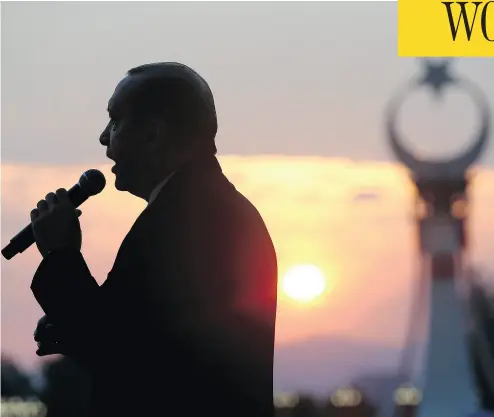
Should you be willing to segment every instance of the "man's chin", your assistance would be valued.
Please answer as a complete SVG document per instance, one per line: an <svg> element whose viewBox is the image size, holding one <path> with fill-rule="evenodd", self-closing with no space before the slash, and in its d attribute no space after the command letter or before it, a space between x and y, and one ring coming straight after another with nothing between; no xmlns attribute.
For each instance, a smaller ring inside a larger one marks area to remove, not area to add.
<svg viewBox="0 0 494 417"><path fill-rule="evenodd" d="M116 176L115 183L115 188L119 191L127 191L127 189L123 183L122 185L122 181L117 177Z"/></svg>

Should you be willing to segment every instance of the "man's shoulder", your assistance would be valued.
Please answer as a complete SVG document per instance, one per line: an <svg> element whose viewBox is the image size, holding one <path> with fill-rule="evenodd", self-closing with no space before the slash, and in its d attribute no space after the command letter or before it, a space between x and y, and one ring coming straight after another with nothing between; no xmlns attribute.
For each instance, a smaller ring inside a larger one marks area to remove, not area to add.
<svg viewBox="0 0 494 417"><path fill-rule="evenodd" d="M219 223L225 225L235 226L236 229L241 230L243 226L251 228L255 225L264 226L264 222L260 213L252 201L234 186L224 175L210 182L206 185L195 190L191 190L187 198L183 200L190 215L198 216L205 221L208 219Z"/></svg>
<svg viewBox="0 0 494 417"><path fill-rule="evenodd" d="M218 237L228 234L240 234L246 232L260 234L269 236L264 220L255 205L230 182L226 176L222 174L185 181L176 181L170 180L153 203L142 214L136 223L137 236L160 235L166 236L171 239L179 238L183 235L184 229L194 230L198 233L213 233Z"/></svg>

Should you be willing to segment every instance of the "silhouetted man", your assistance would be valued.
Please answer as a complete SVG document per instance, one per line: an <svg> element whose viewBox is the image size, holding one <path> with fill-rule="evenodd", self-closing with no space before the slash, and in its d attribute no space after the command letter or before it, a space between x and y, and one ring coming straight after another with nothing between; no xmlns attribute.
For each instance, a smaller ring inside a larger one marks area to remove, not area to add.
<svg viewBox="0 0 494 417"><path fill-rule="evenodd" d="M148 204L123 241L107 280L100 287L93 279L81 253L81 234L77 211L70 204L65 189L48 194L30 214L38 248L43 258L30 287L47 317L41 320L36 333L40 355L60 352L83 363L92 374L91 416L145 416L168 415L196 417L200 415L261 417L274 415L272 382L277 288L277 260L270 236L258 211L225 177L215 156L216 114L213 96L206 82L190 68L176 63L159 63L133 68L118 85L108 104L110 121L99 139L114 164L115 188L147 200Z"/></svg>

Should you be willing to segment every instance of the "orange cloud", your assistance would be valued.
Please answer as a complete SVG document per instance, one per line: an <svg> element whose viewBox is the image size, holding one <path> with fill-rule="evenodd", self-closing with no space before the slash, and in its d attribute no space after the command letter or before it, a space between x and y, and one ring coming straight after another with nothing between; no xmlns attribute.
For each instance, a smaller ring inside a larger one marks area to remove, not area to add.
<svg viewBox="0 0 494 417"><path fill-rule="evenodd" d="M415 246L413 225L410 220L413 191L404 169L393 164L371 162L357 163L341 159L270 156L247 157L223 155L220 159L225 173L241 192L255 204L263 216L270 231L278 254L280 279L290 266L300 263L310 263L319 266L328 278L329 289L317 302L310 305L298 305L280 292L277 332L277 344L310 336L333 333L400 344L404 335L415 268ZM82 205L83 253L94 276L101 284L112 266L118 247L138 215L145 208L145 202L115 190L109 164L97 167L106 175L108 184L104 192ZM88 166L44 166L6 164L2 166L2 246L29 221L29 211L45 194L62 186L70 188ZM29 290L30 280L41 258L33 247L9 262L2 260L3 332L4 350L16 352L25 363L35 360L32 331L41 312ZM479 170L472 191L473 208L472 223L473 259L489 266L494 238L490 209L494 196L494 171ZM378 190L379 198L356 200L355 196L370 189ZM393 314L384 313L393 307Z"/></svg>

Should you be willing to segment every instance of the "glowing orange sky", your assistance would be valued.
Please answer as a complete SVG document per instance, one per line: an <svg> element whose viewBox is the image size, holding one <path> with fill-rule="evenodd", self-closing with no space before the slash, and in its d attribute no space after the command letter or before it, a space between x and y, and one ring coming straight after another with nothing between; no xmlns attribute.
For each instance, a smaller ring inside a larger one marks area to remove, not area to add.
<svg viewBox="0 0 494 417"><path fill-rule="evenodd" d="M316 335L337 334L395 345L402 344L414 269L414 232L410 221L412 190L403 169L395 165L375 162L359 163L339 159L262 156L254 157L225 156L220 158L225 173L236 186L258 207L270 230L278 254L280 277L293 265L301 263L313 264L321 268L328 278L328 289L315 303L303 304L291 300L280 291L277 330L277 344ZM109 165L97 167L107 176L108 186L102 194L82 205L83 253L94 276L101 284L110 270L119 244L146 203L126 193L115 191ZM29 290L30 280L40 260L37 250L33 247L9 262L2 260L2 333L3 351L15 351L24 362L30 362L34 357L35 346L32 340L32 332L41 312ZM2 168L2 246L29 221L29 211L46 193L62 186L71 187L88 166L33 166L5 164ZM494 240L490 209L494 200L494 171L480 170L471 197L476 203L472 215L472 242L475 261L494 269L490 253ZM371 198L356 198L360 192L369 190Z"/></svg>

